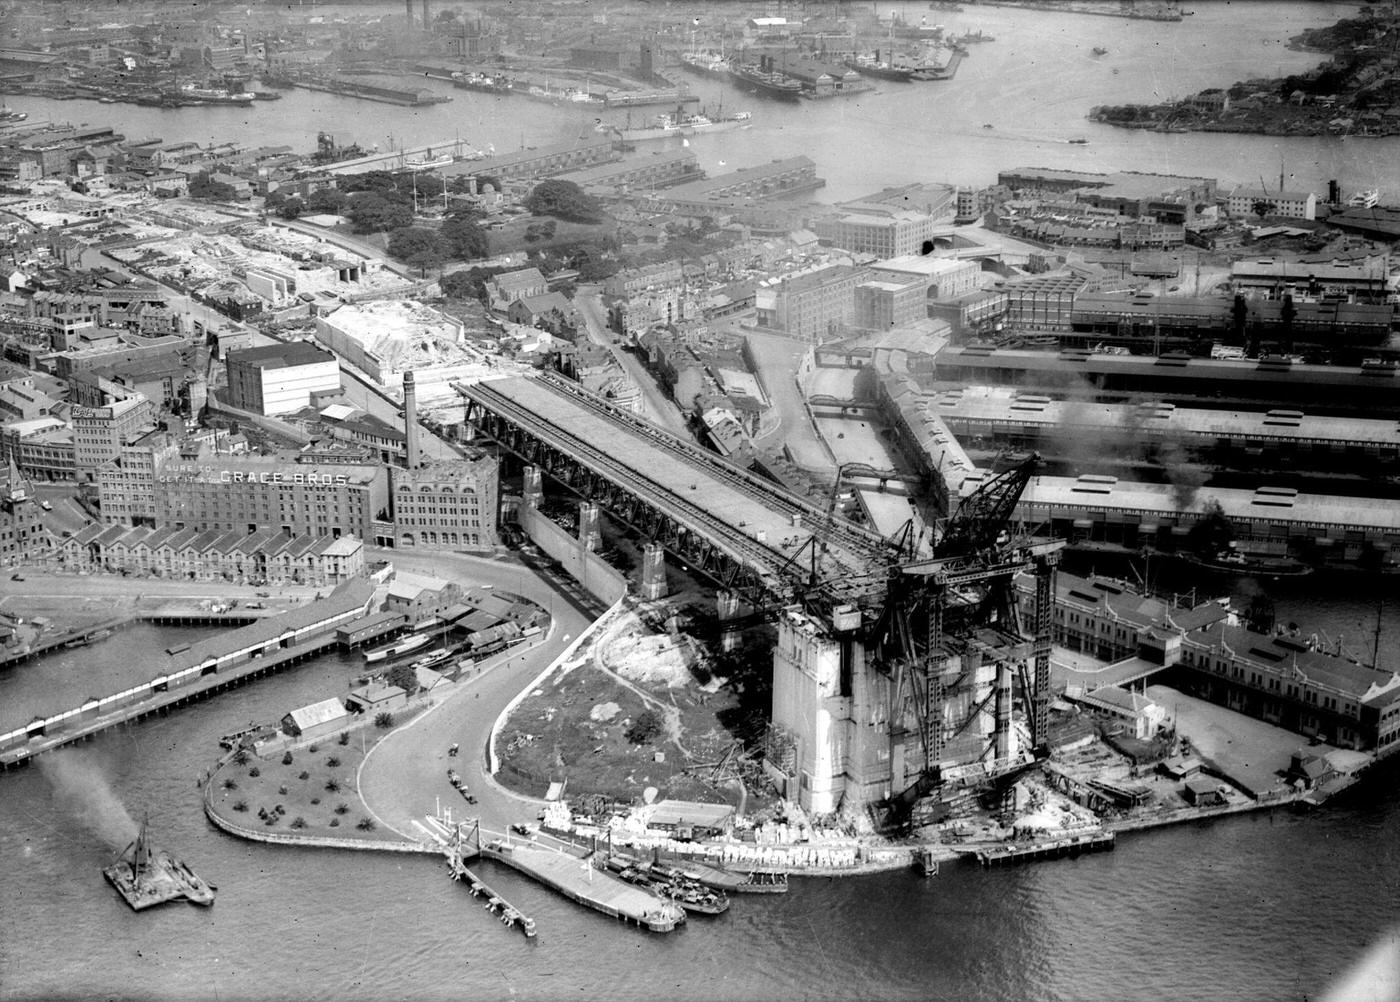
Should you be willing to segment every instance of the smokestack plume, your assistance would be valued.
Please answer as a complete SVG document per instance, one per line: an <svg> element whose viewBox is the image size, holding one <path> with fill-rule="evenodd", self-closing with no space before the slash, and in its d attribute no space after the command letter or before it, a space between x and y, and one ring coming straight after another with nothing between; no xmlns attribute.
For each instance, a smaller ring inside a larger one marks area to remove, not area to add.
<svg viewBox="0 0 1400 1002"><path fill-rule="evenodd" d="M416 408L416 390L413 372L409 371L404 373L403 382L405 430L407 455L406 464L409 469L417 469L421 464L419 445L419 433Z"/></svg>
<svg viewBox="0 0 1400 1002"><path fill-rule="evenodd" d="M35 761L40 772L51 786L56 803L90 832L115 850L120 851L136 838L139 827L110 786L109 782L95 762L77 751L60 750L38 757Z"/></svg>

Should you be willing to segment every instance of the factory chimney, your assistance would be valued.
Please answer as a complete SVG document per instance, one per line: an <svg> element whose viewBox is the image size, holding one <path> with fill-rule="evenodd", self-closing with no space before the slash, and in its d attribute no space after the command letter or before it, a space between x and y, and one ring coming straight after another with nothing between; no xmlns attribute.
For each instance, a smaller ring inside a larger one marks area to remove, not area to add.
<svg viewBox="0 0 1400 1002"><path fill-rule="evenodd" d="M404 372L403 383L406 448L406 464L408 469L413 470L420 466L419 435L416 407L416 390L413 371Z"/></svg>
<svg viewBox="0 0 1400 1002"><path fill-rule="evenodd" d="M430 7L429 0L422 0L422 28L425 32L430 30Z"/></svg>
<svg viewBox="0 0 1400 1002"><path fill-rule="evenodd" d="M406 31L412 32L414 25L413 4L413 0L405 0L406 8Z"/></svg>

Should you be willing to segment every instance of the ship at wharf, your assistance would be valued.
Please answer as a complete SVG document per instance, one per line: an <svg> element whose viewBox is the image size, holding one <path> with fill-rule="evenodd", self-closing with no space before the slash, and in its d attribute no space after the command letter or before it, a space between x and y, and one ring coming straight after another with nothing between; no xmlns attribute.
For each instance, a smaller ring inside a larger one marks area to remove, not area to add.
<svg viewBox="0 0 1400 1002"><path fill-rule="evenodd" d="M500 838L481 843L480 850L482 857L505 865L589 908L654 932L669 932L685 922L686 913L680 906L651 892L629 884L595 867L590 860L564 851L545 847L535 843Z"/></svg>

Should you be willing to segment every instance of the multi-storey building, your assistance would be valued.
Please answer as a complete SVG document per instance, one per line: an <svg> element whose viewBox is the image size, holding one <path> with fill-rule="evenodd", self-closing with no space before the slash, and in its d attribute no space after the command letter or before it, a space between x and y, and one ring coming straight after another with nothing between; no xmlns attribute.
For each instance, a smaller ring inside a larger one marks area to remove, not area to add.
<svg viewBox="0 0 1400 1002"><path fill-rule="evenodd" d="M26 421L10 422L0 428L0 446L6 459L14 461L26 477L49 481L71 481L75 479L74 441L72 427L53 416Z"/></svg>
<svg viewBox="0 0 1400 1002"><path fill-rule="evenodd" d="M12 458L0 476L0 566L9 566L34 560L47 551L49 543L49 535L42 525L40 508L29 481L20 472Z"/></svg>
<svg viewBox="0 0 1400 1002"><path fill-rule="evenodd" d="M389 511L388 471L382 466L298 463L289 458L273 456L223 456L203 452L196 458L175 457L157 466L156 525L209 529L254 531L267 526L291 535L355 535L363 539L375 538L375 520Z"/></svg>
<svg viewBox="0 0 1400 1002"><path fill-rule="evenodd" d="M1316 196L1313 192L1290 191L1269 191L1261 188L1239 187L1229 193L1227 205L1230 215L1240 217L1257 216L1256 207L1266 208L1265 216L1270 216L1311 220L1316 218Z"/></svg>
<svg viewBox="0 0 1400 1002"><path fill-rule="evenodd" d="M854 291L854 327L867 330L886 330L928 317L926 283L916 279L903 282L873 279L857 286Z"/></svg>
<svg viewBox="0 0 1400 1002"><path fill-rule="evenodd" d="M1140 593L1126 583L1094 577L1085 578L1058 571L1052 624L1054 641L1105 660L1141 659L1140 667L1209 700L1343 747L1389 751L1400 738L1400 673L1358 663L1324 650L1317 637L1256 633L1236 624L1226 609L1214 601L1188 609ZM1034 582L1024 577L1018 580L1018 602L1027 610L1034 599Z"/></svg>
<svg viewBox="0 0 1400 1002"><path fill-rule="evenodd" d="M153 431L122 446L118 458L101 466L97 473L103 522L125 525L154 525L157 515L157 469L179 455L179 445L168 433Z"/></svg>
<svg viewBox="0 0 1400 1002"><path fill-rule="evenodd" d="M935 236L950 233L952 227L930 215L875 203L846 203L841 214L813 221L812 230L823 244L859 253L867 253L883 259L920 254Z"/></svg>
<svg viewBox="0 0 1400 1002"><path fill-rule="evenodd" d="M392 473L395 546L438 549L490 550L497 544L498 474L495 460L481 454L469 460L437 463L412 469L394 469Z"/></svg>
<svg viewBox="0 0 1400 1002"><path fill-rule="evenodd" d="M294 341L286 343L230 352L227 358L229 402L232 406L263 415L273 415L294 412L312 404L316 395L339 392L340 386L339 364L334 354L307 342Z"/></svg>
<svg viewBox="0 0 1400 1002"><path fill-rule="evenodd" d="M1069 330L1077 292L1086 285L1086 278L1076 273L1038 276L1007 283L1004 288L1007 296L1006 324L1012 328L1026 328L1042 330Z"/></svg>
<svg viewBox="0 0 1400 1002"><path fill-rule="evenodd" d="M875 278L900 282L918 281L922 283L928 300L952 299L976 290L981 274L980 264L976 261L921 255L916 253L879 261L871 266Z"/></svg>
<svg viewBox="0 0 1400 1002"><path fill-rule="evenodd" d="M869 270L840 264L834 264L765 281L756 289L755 302L760 326L782 331L806 341L817 343L839 336L853 322L855 314L855 288L868 278Z"/></svg>
<svg viewBox="0 0 1400 1002"><path fill-rule="evenodd" d="M72 412L75 467L78 475L93 478L102 465L117 458L120 454L122 446L152 427L156 409L145 396L138 393L101 407L74 406Z"/></svg>

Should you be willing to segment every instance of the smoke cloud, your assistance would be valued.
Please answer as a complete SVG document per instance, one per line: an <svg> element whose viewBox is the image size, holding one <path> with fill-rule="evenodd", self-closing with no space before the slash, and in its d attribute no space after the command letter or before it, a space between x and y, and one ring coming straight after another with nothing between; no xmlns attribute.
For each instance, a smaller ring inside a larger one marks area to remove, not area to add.
<svg viewBox="0 0 1400 1002"><path fill-rule="evenodd" d="M108 780L96 762L81 753L69 750L59 750L36 758L37 768L50 785L56 804L75 818L84 828L116 850L124 849L138 834L138 826L112 789Z"/></svg>

